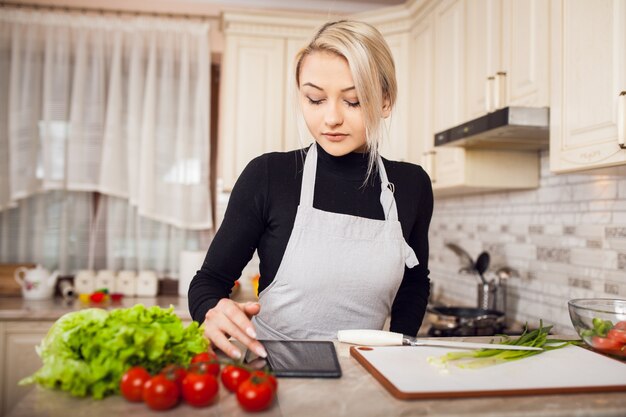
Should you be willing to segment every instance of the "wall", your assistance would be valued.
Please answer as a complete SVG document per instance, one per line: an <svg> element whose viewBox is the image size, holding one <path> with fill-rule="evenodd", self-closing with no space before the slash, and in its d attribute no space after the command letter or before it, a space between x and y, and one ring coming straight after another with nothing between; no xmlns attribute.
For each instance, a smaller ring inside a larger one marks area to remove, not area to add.
<svg viewBox="0 0 626 417"><path fill-rule="evenodd" d="M468 251L475 259L481 251L486 250L493 256L489 272L492 279L498 266L508 265L519 271L519 276L508 280L507 316L521 322L536 325L540 319L555 325L556 332L573 333L567 307L568 299L587 297L626 298L626 167L615 167L591 174L550 174L548 153L541 153L541 173L540 188L533 190L436 199L430 231L430 266L434 297L452 305L476 306L476 276L458 273L460 262L455 254L443 245L453 241Z"/></svg>

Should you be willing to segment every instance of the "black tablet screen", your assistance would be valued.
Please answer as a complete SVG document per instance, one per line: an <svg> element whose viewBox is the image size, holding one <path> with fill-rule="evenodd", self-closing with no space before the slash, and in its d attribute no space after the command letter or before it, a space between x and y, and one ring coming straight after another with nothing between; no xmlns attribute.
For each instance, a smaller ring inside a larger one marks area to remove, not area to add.
<svg viewBox="0 0 626 417"><path fill-rule="evenodd" d="M260 340L268 354L267 361L269 366L276 376L283 377L289 376L296 377L341 377L341 370L333 342L329 341L294 341Z"/></svg>

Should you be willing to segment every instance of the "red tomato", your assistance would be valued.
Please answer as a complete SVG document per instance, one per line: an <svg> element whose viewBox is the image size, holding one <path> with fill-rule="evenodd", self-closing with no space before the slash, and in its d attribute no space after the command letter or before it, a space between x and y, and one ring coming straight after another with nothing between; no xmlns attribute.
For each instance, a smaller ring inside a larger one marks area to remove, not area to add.
<svg viewBox="0 0 626 417"><path fill-rule="evenodd" d="M217 356L213 353L203 352L196 355L192 358L190 367L189 368L189 372L202 373L208 373L214 375L216 378L219 374L220 370L220 365L218 361Z"/></svg>
<svg viewBox="0 0 626 417"><path fill-rule="evenodd" d="M182 387L182 382L186 375L187 375L187 371L182 367L178 365L174 364L170 364L161 370L160 374L165 375L168 379L172 380L178 385L179 389Z"/></svg>
<svg viewBox="0 0 626 417"><path fill-rule="evenodd" d="M256 376L260 378L267 378L275 392L277 391L278 385L277 378L272 374L265 372L261 370L257 370L252 372L251 376Z"/></svg>
<svg viewBox="0 0 626 417"><path fill-rule="evenodd" d="M165 375L160 374L153 377L145 384L143 392L143 400L151 409L158 410L166 410L175 406L179 402L180 391L176 383L172 380L168 379Z"/></svg>
<svg viewBox="0 0 626 417"><path fill-rule="evenodd" d="M247 370L235 365L227 365L222 369L221 376L221 380L223 384L228 390L232 392L236 392L240 384L246 380L250 377L250 372Z"/></svg>
<svg viewBox="0 0 626 417"><path fill-rule="evenodd" d="M593 336L591 343L594 348L603 351L615 351L620 350L624 343L621 343L616 340L610 338L606 338L597 336Z"/></svg>
<svg viewBox="0 0 626 417"><path fill-rule="evenodd" d="M143 367L136 366L138 367L133 367L124 373L120 382L120 390L125 399L132 402L138 402L142 401L143 392L145 383L152 377Z"/></svg>
<svg viewBox="0 0 626 417"><path fill-rule="evenodd" d="M608 331L607 338L614 340L621 343L622 344L626 344L626 330L623 330L614 328Z"/></svg>
<svg viewBox="0 0 626 417"><path fill-rule="evenodd" d="M274 399L275 393L271 383L268 378L254 376L251 377L240 385L237 391L237 400L244 410L252 412L264 410L270 407Z"/></svg>
<svg viewBox="0 0 626 417"><path fill-rule="evenodd" d="M622 330L626 330L626 321L621 321L617 323L613 326L613 329Z"/></svg>
<svg viewBox="0 0 626 417"><path fill-rule="evenodd" d="M182 383L182 394L185 401L189 404L196 407L203 407L212 403L216 397L219 389L219 386L217 380L213 375L206 373L189 373L184 379Z"/></svg>
<svg viewBox="0 0 626 417"><path fill-rule="evenodd" d="M103 301L105 296L106 295L102 292L95 292L90 295L90 300L95 303L99 303Z"/></svg>

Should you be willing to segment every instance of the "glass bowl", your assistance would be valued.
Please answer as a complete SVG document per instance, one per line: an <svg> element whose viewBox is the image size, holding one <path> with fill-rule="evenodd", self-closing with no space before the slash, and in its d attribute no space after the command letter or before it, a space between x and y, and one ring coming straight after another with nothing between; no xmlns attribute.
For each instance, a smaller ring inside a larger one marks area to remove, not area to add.
<svg viewBox="0 0 626 417"><path fill-rule="evenodd" d="M606 354L626 360L626 300L620 299L606 299L597 298L593 299L573 299L568 302L569 314L573 325L583 341L594 350Z"/></svg>

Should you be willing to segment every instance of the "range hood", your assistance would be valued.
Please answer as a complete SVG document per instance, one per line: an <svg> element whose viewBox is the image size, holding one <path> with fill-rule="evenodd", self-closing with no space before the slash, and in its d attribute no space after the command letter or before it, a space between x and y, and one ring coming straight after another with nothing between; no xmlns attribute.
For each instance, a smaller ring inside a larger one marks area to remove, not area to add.
<svg viewBox="0 0 626 417"><path fill-rule="evenodd" d="M435 146L456 146L477 149L510 150L531 151L548 149L549 139L549 108L525 107L505 107L481 117L444 131L435 134L434 141Z"/></svg>

